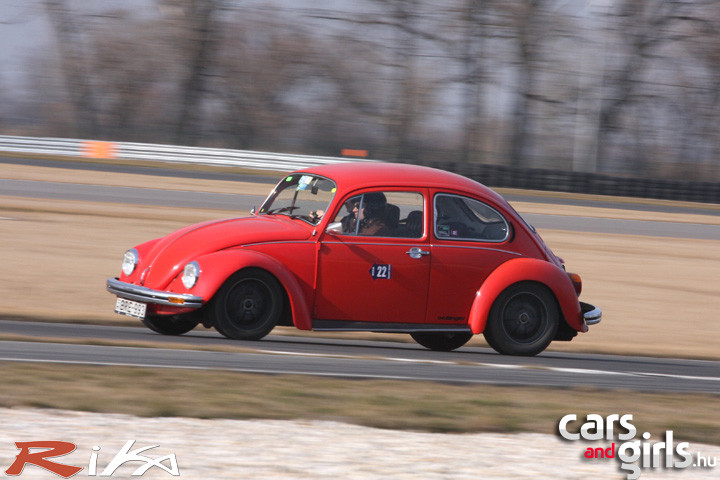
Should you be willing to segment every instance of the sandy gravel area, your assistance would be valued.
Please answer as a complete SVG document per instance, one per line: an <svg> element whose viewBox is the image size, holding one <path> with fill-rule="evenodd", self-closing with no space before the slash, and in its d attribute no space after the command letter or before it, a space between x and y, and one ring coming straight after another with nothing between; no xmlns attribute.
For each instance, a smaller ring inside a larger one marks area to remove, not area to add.
<svg viewBox="0 0 720 480"><path fill-rule="evenodd" d="M17 451L12 443L20 441L58 440L77 444L77 451L55 461L86 468L76 478L86 477L92 447L99 446L97 466L99 474L128 440L136 440L133 449L157 445L143 454L153 459L171 454L175 455L181 478L222 480L249 479L406 480L547 479L559 480L618 479L625 478L618 458L589 460L582 457L586 447L607 447L613 442L601 441L588 444L564 441L553 435L535 434L442 434L384 430L327 421L205 420L181 418L141 418L124 415L26 409L0 409L0 463L4 470L13 462ZM641 479L685 480L719 478L720 469L699 468L642 470ZM160 479L177 478L155 466L141 477L130 476L143 462L130 462L118 468L110 478L141 478ZM720 457L720 447L692 443L687 452L710 459ZM24 479L53 479L58 477L38 467L28 466L20 477Z"/></svg>

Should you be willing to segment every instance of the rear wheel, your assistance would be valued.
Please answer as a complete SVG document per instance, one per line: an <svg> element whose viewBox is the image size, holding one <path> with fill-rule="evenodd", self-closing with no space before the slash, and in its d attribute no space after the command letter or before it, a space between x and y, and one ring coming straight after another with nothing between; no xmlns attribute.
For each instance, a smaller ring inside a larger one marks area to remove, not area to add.
<svg viewBox="0 0 720 480"><path fill-rule="evenodd" d="M282 287L274 276L263 270L255 269L246 269L235 273L228 279L218 291L211 305L211 313L216 330L228 338L244 340L257 340L267 335L276 325L281 315L283 308L283 300Z"/></svg>
<svg viewBox="0 0 720 480"><path fill-rule="evenodd" d="M559 310L553 294L544 286L532 283L520 283L510 287L500 294L496 300L490 312L484 334L489 345L499 353L509 355L532 356L542 352L551 342L555 336L559 325Z"/></svg>
<svg viewBox="0 0 720 480"><path fill-rule="evenodd" d="M191 314L185 314L183 315L149 315L142 319L143 324L153 331L165 335L180 335L188 332L194 329L200 322Z"/></svg>
<svg viewBox="0 0 720 480"><path fill-rule="evenodd" d="M458 332L414 332L410 334L417 343L429 349L437 351L452 351L464 345L470 340L473 335L472 333Z"/></svg>

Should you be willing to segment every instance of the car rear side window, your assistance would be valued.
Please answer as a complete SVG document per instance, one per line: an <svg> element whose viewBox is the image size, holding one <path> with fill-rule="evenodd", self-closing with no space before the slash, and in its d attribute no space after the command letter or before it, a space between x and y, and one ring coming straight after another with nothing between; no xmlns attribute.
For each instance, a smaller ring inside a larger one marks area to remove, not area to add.
<svg viewBox="0 0 720 480"><path fill-rule="evenodd" d="M510 229L507 221L497 210L482 202L463 196L448 194L437 194L434 199L434 227L435 235L438 239L479 241L488 242L504 242L509 236Z"/></svg>

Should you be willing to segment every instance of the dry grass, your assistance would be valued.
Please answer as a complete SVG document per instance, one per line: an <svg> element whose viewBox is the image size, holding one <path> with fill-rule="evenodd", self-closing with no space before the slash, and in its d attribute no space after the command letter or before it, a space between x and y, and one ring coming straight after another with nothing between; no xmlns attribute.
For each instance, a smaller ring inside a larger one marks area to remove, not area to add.
<svg viewBox="0 0 720 480"><path fill-rule="evenodd" d="M39 364L6 363L2 365L4 386L0 394L0 407L26 406L100 412L122 413L153 417L172 416L243 419L253 418L334 420L382 428L444 432L514 432L525 431L554 434L560 417L574 412L580 417L590 412L605 415L616 413L632 413L638 432L648 431L660 439L666 430L674 430L676 440L720 444L720 419L717 415L718 396L697 394L654 394L618 391L611 393L587 389L556 389L453 385L429 382L412 382L412 389L407 382L379 380L346 380L284 375L259 375L225 372L86 366L54 366Z"/></svg>

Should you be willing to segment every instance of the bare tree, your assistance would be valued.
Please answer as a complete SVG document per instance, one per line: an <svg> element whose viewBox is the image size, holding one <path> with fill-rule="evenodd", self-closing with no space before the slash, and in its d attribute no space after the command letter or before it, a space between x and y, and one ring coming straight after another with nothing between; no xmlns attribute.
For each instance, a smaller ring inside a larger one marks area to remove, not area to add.
<svg viewBox="0 0 720 480"><path fill-rule="evenodd" d="M643 76L652 62L656 61L659 50L670 43L685 39L688 35L679 28L683 23L696 21L708 2L701 1L662 0L625 0L616 11L611 13L613 17L612 27L619 36L619 44L624 45L627 50L623 53L619 64L610 69L606 78L606 91L599 116L599 124L597 144L598 171L606 170L611 157L610 146L614 135L625 131L622 121L622 116L625 110L636 102L645 94L646 86ZM642 166L636 163L631 169L637 170Z"/></svg>
<svg viewBox="0 0 720 480"><path fill-rule="evenodd" d="M463 130L459 156L460 160L466 162L472 159L483 160L484 149L481 141L483 121L483 117L486 113L483 104L482 95L486 80L486 70L488 62L486 56L486 45L489 35L489 26L486 19L490 5L488 0L464 0L464 4L460 8L459 14L462 31L460 46L459 58L461 65L461 78L463 89L461 110Z"/></svg>
<svg viewBox="0 0 720 480"><path fill-rule="evenodd" d="M274 18L233 18L233 28L227 29L222 40L222 48L217 58L217 75L213 82L213 94L222 101L221 127L232 139L233 145L243 148L256 148L269 145L272 141L282 138L282 131L296 113L287 98L293 86L304 74L305 66L311 56L311 41L307 36Z"/></svg>
<svg viewBox="0 0 720 480"><path fill-rule="evenodd" d="M548 18L545 11L549 0L520 0L504 5L508 15L508 25L513 31L513 39L517 48L516 88L512 110L512 134L510 135L509 164L514 167L527 166L529 157L532 150L532 128L531 124L532 104L536 99L537 80L542 54L542 45L543 37L548 29Z"/></svg>
<svg viewBox="0 0 720 480"><path fill-rule="evenodd" d="M175 133L175 142L182 144L194 144L196 140L195 136L197 115L201 107L201 100L206 88L207 77L213 63L213 57L218 48L217 41L221 27L218 17L223 6L225 0L183 0L181 7L184 15L177 19L181 27L179 32L182 36L178 41L186 48L187 62L187 70L181 84L180 92L179 109Z"/></svg>
<svg viewBox="0 0 720 480"><path fill-rule="evenodd" d="M708 73L706 88L687 88L685 95L693 97L692 108L682 125L689 131L683 138L684 142L679 155L675 163L681 165L694 164L698 172L698 178L717 178L720 173L720 104L720 1L708 1L702 8L702 14L685 18L687 38L682 41L684 52L689 52ZM702 141L691 142L700 135Z"/></svg>
<svg viewBox="0 0 720 480"><path fill-rule="evenodd" d="M95 138L105 137L154 142L197 143L336 155L341 147L370 148L379 158L417 160L440 158L487 161L498 157L515 166L568 166L571 150L596 134L601 171L673 172L683 164L715 163L720 151L720 72L718 11L720 0L625 0L608 8L601 30L568 1L556 0L362 0L361 7L342 11L318 7L277 7L224 0L155 0L162 11L108 13L66 0L41 0L38 4L51 20L58 54L32 63L35 72L26 85L35 86L33 100L3 116L5 124L24 124L27 131ZM610 46L600 79L598 57L578 61L577 38L595 39L594 32L604 40L584 43L583 53L601 44ZM580 36L578 29L590 26L593 32ZM578 81L578 62L585 76ZM577 161L585 148L575 148Z"/></svg>
<svg viewBox="0 0 720 480"><path fill-rule="evenodd" d="M392 109L394 113L390 126L395 150L394 157L401 159L412 159L414 154L410 136L416 117L415 112L416 104L415 97L417 93L415 81L415 60L417 53L417 41L414 33L416 18L417 0L393 0L395 1L384 2L389 9L394 23L394 32L396 36L395 47L393 51L393 65L398 72L395 78L395 103Z"/></svg>
<svg viewBox="0 0 720 480"><path fill-rule="evenodd" d="M49 16L55 33L57 47L59 51L62 72L65 82L65 86L75 117L76 135L81 136L95 137L97 133L97 119L95 102L91 76L84 61L85 46L80 33L81 29L76 22L76 15L71 11L64 0L44 0L45 9Z"/></svg>
<svg viewBox="0 0 720 480"><path fill-rule="evenodd" d="M97 102L98 125L103 135L120 140L169 142L173 140L170 130L166 125L171 125L175 119L177 92L178 88L175 74L179 69L178 60L173 54L174 46L165 40L168 36L166 24L156 19L138 20L123 19L108 25L90 40L88 50L88 63L91 67L93 83L102 87L103 95Z"/></svg>
<svg viewBox="0 0 720 480"><path fill-rule="evenodd" d="M387 158L415 159L420 152L416 138L420 122L426 115L423 109L429 106L433 92L432 82L419 64L419 57L436 55L438 48L446 49L445 40L435 30L430 17L446 5L419 0L367 0L369 8L361 13L342 16L317 13L313 16L348 24L356 29L359 42L365 42L385 54L381 63L385 78L374 79L380 85L384 79L390 87L377 90L389 96L382 100L387 106L382 121L388 137L385 143L384 153Z"/></svg>
<svg viewBox="0 0 720 480"><path fill-rule="evenodd" d="M233 138L233 144L242 148L268 148L279 145L292 149L300 147L313 153L336 155L349 143L360 147L364 142L380 144L376 139L382 132L382 119L386 112L379 93L383 85L380 73L382 60L375 50L366 44L337 31L331 38L321 38L279 16L265 14L261 18L245 15L232 20L234 28L227 28L222 41L222 50L217 59L216 75L212 82L212 95L222 101L221 127L224 133Z"/></svg>
<svg viewBox="0 0 720 480"><path fill-rule="evenodd" d="M8 99L6 99L5 90L3 84L0 83L0 105L5 105L6 107L9 103ZM5 117L8 113L6 111L0 110L0 131L4 130Z"/></svg>

